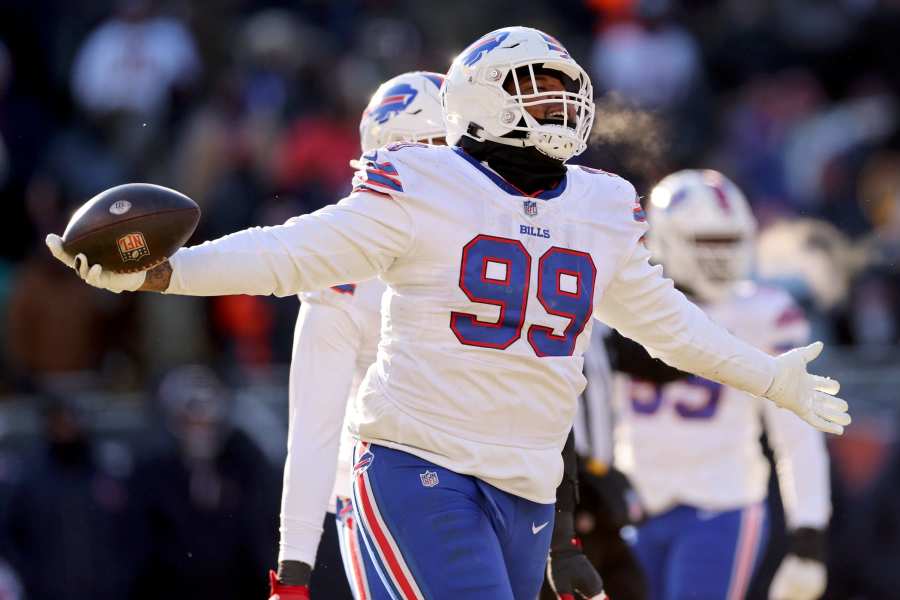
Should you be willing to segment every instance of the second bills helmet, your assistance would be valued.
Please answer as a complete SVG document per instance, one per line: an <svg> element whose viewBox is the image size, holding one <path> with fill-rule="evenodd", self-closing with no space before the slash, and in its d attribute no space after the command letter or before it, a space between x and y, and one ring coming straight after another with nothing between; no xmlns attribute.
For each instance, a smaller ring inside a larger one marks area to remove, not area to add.
<svg viewBox="0 0 900 600"><path fill-rule="evenodd" d="M427 72L410 72L395 77L383 83L376 91L362 115L359 128L362 150L364 154L390 143L401 141L431 143L442 140L446 136L439 93L445 77L437 73Z"/></svg>

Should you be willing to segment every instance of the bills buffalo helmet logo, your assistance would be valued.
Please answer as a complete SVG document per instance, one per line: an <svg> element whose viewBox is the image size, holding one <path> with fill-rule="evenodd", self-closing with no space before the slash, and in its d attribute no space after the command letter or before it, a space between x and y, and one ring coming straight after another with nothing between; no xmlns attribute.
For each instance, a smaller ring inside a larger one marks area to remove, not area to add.
<svg viewBox="0 0 900 600"><path fill-rule="evenodd" d="M121 258L124 262L133 261L137 261L150 254L149 247L142 233L137 232L124 235L117 240L117 245Z"/></svg>
<svg viewBox="0 0 900 600"><path fill-rule="evenodd" d="M475 42L466 52L463 62L464 65L470 67L474 65L486 54L490 52L500 45L508 36L510 32L502 32L496 35L489 35Z"/></svg>
<svg viewBox="0 0 900 600"><path fill-rule="evenodd" d="M417 90L407 83L402 83L387 89L379 104L369 110L367 116L371 118L379 124L383 124L393 117L406 109L413 101L418 94Z"/></svg>

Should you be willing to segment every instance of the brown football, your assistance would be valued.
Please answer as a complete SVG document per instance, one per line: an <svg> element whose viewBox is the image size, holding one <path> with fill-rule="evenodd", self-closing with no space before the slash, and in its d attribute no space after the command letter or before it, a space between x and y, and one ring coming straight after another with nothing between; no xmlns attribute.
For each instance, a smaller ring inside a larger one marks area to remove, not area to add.
<svg viewBox="0 0 900 600"><path fill-rule="evenodd" d="M162 262L182 246L194 232L200 217L200 210L197 204L186 196L169 188L147 183L132 183L111 188L95 196L78 209L71 218L62 237L64 250L74 255L84 253L91 265L98 263L105 269L120 273L143 271Z"/></svg>

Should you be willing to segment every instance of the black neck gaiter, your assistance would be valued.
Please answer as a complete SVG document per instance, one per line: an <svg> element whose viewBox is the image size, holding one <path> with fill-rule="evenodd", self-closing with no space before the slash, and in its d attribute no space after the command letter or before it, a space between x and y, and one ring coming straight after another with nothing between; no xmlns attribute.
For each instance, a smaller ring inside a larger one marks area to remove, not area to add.
<svg viewBox="0 0 900 600"><path fill-rule="evenodd" d="M464 135L459 142L459 146L479 162L485 162L502 177L521 190L529 194L555 188L566 174L566 168L563 162L544 155L533 147L515 147L489 141L479 142Z"/></svg>

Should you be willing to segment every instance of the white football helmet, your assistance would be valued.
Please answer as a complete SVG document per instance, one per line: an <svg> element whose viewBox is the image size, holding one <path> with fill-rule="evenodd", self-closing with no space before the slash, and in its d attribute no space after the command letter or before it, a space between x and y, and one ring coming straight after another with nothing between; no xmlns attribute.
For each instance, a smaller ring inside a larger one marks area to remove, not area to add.
<svg viewBox="0 0 900 600"><path fill-rule="evenodd" d="M538 30L525 27L508 27L488 33L464 50L452 63L441 94L449 144L456 145L463 136L521 147L533 146L541 152L553 158L564 161L584 151L594 118L593 89L588 75L556 39ZM562 104L562 120L557 123L541 123L526 111L526 107L543 104ZM537 92L536 76L548 70L561 75L566 90ZM529 75L532 88L522 91L518 78ZM505 85L514 86L514 93L507 92Z"/></svg>
<svg viewBox="0 0 900 600"><path fill-rule="evenodd" d="M749 277L752 270L757 223L744 195L736 185L721 173L711 170L682 170L669 175L659 182L651 192L647 215L650 227L646 240L655 261L664 266L665 275L697 296L700 301L712 302L719 300L729 293L735 283Z"/></svg>
<svg viewBox="0 0 900 600"><path fill-rule="evenodd" d="M408 72L395 77L383 83L374 94L362 115L359 127L362 150L365 154L392 142L415 142L432 143L446 136L439 92L444 80L444 75L430 72Z"/></svg>

